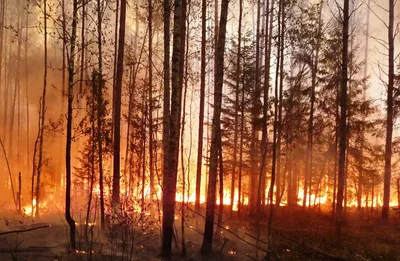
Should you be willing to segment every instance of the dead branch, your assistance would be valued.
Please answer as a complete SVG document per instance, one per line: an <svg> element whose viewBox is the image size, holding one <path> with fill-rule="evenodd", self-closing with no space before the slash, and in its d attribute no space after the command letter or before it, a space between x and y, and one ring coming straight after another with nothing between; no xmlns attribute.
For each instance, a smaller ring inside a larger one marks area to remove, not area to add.
<svg viewBox="0 0 400 261"><path fill-rule="evenodd" d="M1 232L0 235L1 236L14 233L20 233L27 232L40 229L51 227L50 223L49 225L45 225L37 227L35 227L27 229L13 230L5 232Z"/></svg>

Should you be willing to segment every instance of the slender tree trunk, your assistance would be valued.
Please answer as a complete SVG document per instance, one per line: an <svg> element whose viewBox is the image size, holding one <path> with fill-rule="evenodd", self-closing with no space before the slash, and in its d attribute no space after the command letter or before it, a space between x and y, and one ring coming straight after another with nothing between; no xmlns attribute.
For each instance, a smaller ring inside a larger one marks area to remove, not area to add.
<svg viewBox="0 0 400 261"><path fill-rule="evenodd" d="M61 114L63 114L64 110L64 103L65 101L64 96L66 93L65 87L66 79L65 81L66 75L66 58L67 54L66 39L66 23L65 4L65 0L62 0L61 4L62 12L62 30L63 40L64 38L62 45L63 50L62 65L62 83L61 102Z"/></svg>
<svg viewBox="0 0 400 261"><path fill-rule="evenodd" d="M26 146L27 152L27 174L30 170L30 128L29 107L29 96L28 92L29 80L28 56L28 47L29 17L29 13L27 10L25 20L25 28L26 26L25 35L25 52L24 56L25 62L25 87L26 109L26 142L27 148ZM1 68L0 70L0 90L1 88ZM1 60L1 55L2 51L0 50L0 62ZM30 6L28 1L27 6L28 9ZM2 38L0 34L0 42ZM0 48L1 50L1 41L0 43ZM1 61L0 63L0 68L1 66Z"/></svg>
<svg viewBox="0 0 400 261"><path fill-rule="evenodd" d="M284 60L285 56L284 55L285 43L284 38L285 40L285 21L286 17L285 8L286 2L284 1L280 3L281 5L281 30L280 35L281 33L280 42L281 46L280 51L281 52L280 56L281 60L280 62L279 79L280 77L279 84L279 95L278 118L277 141L277 152L276 157L277 155L276 170L276 208L280 207L280 203L282 195L282 190L283 192L285 187L281 188L281 179L282 181L281 172L281 150L282 128L282 117L283 95L284 69Z"/></svg>
<svg viewBox="0 0 400 261"><path fill-rule="evenodd" d="M265 149L264 153L265 157L267 156L268 138L268 120L267 118L269 106L269 96L270 80L271 58L272 45L273 29L273 22L274 12L275 0L272 0L271 7L269 7L269 0L267 0L266 15L267 16L265 26L265 33L266 31L265 38L266 48L264 78L264 98L263 113L264 117L263 126L263 133L262 142L265 146L264 149ZM263 208L265 207L266 197L265 192L266 188L267 168L266 165L262 173L261 181L262 189L261 193L262 193L261 199ZM263 163L267 164L267 160Z"/></svg>
<svg viewBox="0 0 400 261"><path fill-rule="evenodd" d="M240 91L241 69L241 45L242 37L241 39L242 29L243 3L243 0L239 0L239 7L238 42L237 52L236 67L236 78L235 101L235 108L234 131L234 137L233 160L232 172L231 193L231 201L230 205L231 215L232 217L233 212L235 193L235 181L236 177L237 159L237 147L238 143L239 125L239 103Z"/></svg>
<svg viewBox="0 0 400 261"><path fill-rule="evenodd" d="M256 37L256 47L255 54L256 52L255 62L256 66L255 71L255 82L253 91L252 104L252 124L250 156L251 156L251 173L250 180L249 203L249 211L250 215L254 215L257 208L257 184L259 171L258 164L259 159L257 151L258 137L257 138L258 127L258 123L260 104L261 89L260 88L260 24L261 0L257 0Z"/></svg>
<svg viewBox="0 0 400 261"><path fill-rule="evenodd" d="M240 219L242 207L243 200L242 197L242 186L243 166L243 148L244 134L245 108L245 104L244 106L245 98L244 77L242 77L243 85L242 84L241 97L241 115L240 132L239 161L239 167L238 188L238 218Z"/></svg>
<svg viewBox="0 0 400 261"><path fill-rule="evenodd" d="M153 40L153 23L152 19L153 15L153 8L152 4L153 0L148 0L148 6L149 10L148 17L149 37L148 42L148 55L149 63L148 67L149 73L149 84L148 88L149 102L149 158L150 170L149 174L150 182L150 200L153 201L154 185L154 158L153 131L154 133L153 126L153 116L152 118L153 110L153 95L152 97L153 91L153 67L152 62L153 64L152 56L153 48L152 50Z"/></svg>
<svg viewBox="0 0 400 261"><path fill-rule="evenodd" d="M198 146L197 159L196 184L196 191L195 208L196 212L200 210L200 197L202 169L203 153L203 144L204 114L204 110L205 104L204 106L205 96L205 91L206 59L206 43L207 39L206 34L206 27L207 5L207 0L202 0L202 20L201 24L202 28L201 57L201 62L200 85L200 102L199 107L200 111L199 118Z"/></svg>
<svg viewBox="0 0 400 261"><path fill-rule="evenodd" d="M361 214L362 206L362 202L363 186L364 164L364 160L365 138L365 128L363 125L362 130L362 135L361 140L360 151L361 155L360 155L358 185L359 190L358 195L359 211ZM367 78L368 70L368 63L369 41L369 37L370 9L370 4L371 0L368 0L367 5L366 31L364 57L364 71L363 76L365 80ZM366 80L363 86L363 102L366 102L367 85L367 81ZM365 116L362 121L365 122ZM368 200L366 200L366 204L368 204ZM366 209L368 210L368 208L366 205Z"/></svg>
<svg viewBox="0 0 400 261"><path fill-rule="evenodd" d="M342 42L343 46L342 53L342 58L340 96L340 107L339 138L339 154L338 177L338 192L337 196L336 217L336 231L339 241L341 240L343 217L343 197L345 182L345 161L346 151L347 129L347 114L347 99L348 63L348 49L349 27L349 0L344 0L343 13L343 29Z"/></svg>
<svg viewBox="0 0 400 261"><path fill-rule="evenodd" d="M274 216L275 208L275 204L273 199L274 197L274 189L276 177L277 148L278 116L278 84L279 72L281 57L281 50L280 52L281 44L281 23L283 4L281 0L279 3L278 15L277 20L278 18L278 32L277 55L277 60L275 80L275 86L274 109L274 114L273 137L272 160L271 176L271 180L269 190L269 201L270 207L268 223L268 232L267 230L268 239L267 252L265 257L266 261L271 259L272 237L273 220Z"/></svg>
<svg viewBox="0 0 400 261"><path fill-rule="evenodd" d="M168 152L163 155L168 156L167 160L169 161L167 166L164 165L163 194L163 218L162 245L161 256L164 258L171 258L171 246L173 234L173 229L175 209L176 186L179 150L179 142L182 92L183 76L184 45L185 34L186 4L185 0L174 0L174 18L173 41L172 68L172 83L171 108L169 122L169 137ZM166 86L164 86L164 91L166 91ZM164 158L164 164L166 159Z"/></svg>
<svg viewBox="0 0 400 261"><path fill-rule="evenodd" d="M386 135L385 154L384 184L384 190L382 212L381 218L384 223L388 223L389 219L389 213L390 191L391 172L392 156L392 146L393 124L393 102L394 76L395 78L394 71L394 16L395 0L389 0L389 15L388 38L389 47L388 66L387 105Z"/></svg>
<svg viewBox="0 0 400 261"><path fill-rule="evenodd" d="M102 7L101 0L97 0L97 27L98 41L99 59L98 63L99 75L99 79L97 85L98 86L97 91L97 137L99 173L99 178L100 200L100 211L101 229L105 229L105 214L104 191L104 186L103 181L104 177L103 164L103 142L102 132L103 128L102 123L102 119L104 114L103 107L103 73L102 42Z"/></svg>
<svg viewBox="0 0 400 261"><path fill-rule="evenodd" d="M114 208L117 212L120 204L120 138L121 116L121 106L122 86L123 74L124 70L123 65L124 58L125 40L126 9L127 1L125 0L121 0L121 7L120 22L119 31L118 52L117 71L116 75L115 96L115 111L114 120L115 118L114 127L114 145L113 168L113 183L112 204Z"/></svg>
<svg viewBox="0 0 400 261"><path fill-rule="evenodd" d="M169 151L169 146L170 130L169 132L170 124L170 22L171 10L170 1L164 0L163 7L164 15L163 13L164 27L164 58L163 62L164 72L164 87L163 92L164 96L163 103L163 172L164 176L163 181L163 188L165 188L167 180L166 175L169 169L169 162L170 158ZM163 190L163 200L165 195Z"/></svg>
<svg viewBox="0 0 400 261"><path fill-rule="evenodd" d="M76 43L77 25L78 0L73 0L73 9L72 26L72 30L70 42L70 55L68 63L68 98L67 121L67 126L66 149L66 199L65 216L70 228L70 246L72 250L76 250L75 237L75 222L71 215L71 153L72 131L72 122L73 118L72 111L73 100L74 96L73 97L74 78L75 62L74 60ZM66 39L63 40L66 41Z"/></svg>
<svg viewBox="0 0 400 261"><path fill-rule="evenodd" d="M40 182L42 166L43 156L43 148L44 130L44 126L46 110L46 106L47 72L47 61L48 57L47 50L47 0L44 0L44 57L44 82L42 95L41 100L41 106L40 125L39 134L40 132L39 141L39 154L37 170L36 193L36 217L39 217L40 201Z"/></svg>
<svg viewBox="0 0 400 261"><path fill-rule="evenodd" d="M120 3L122 0L116 0L116 6L115 13L116 11L115 17L114 38L114 51L113 64L114 62L113 71L113 80L112 91L113 89L112 98L112 125L115 126L115 104L117 95L116 92L117 73L118 59L118 31L118 25L119 25L118 21L119 17ZM114 128L112 128L112 132L111 135L113 139L114 137Z"/></svg>
<svg viewBox="0 0 400 261"><path fill-rule="evenodd" d="M214 218L216 191L216 185L218 162L218 139L220 127L220 122L222 102L223 77L224 71L224 54L226 35L226 29L229 0L222 0L221 5L221 18L218 33L219 33L218 37L215 60L216 62L216 70L214 75L215 79L214 96L214 106L212 128L212 136L210 154L209 180L207 200L205 229L201 252L204 255L211 253L212 247L214 224Z"/></svg>
<svg viewBox="0 0 400 261"><path fill-rule="evenodd" d="M95 166L96 140L97 136L96 138L95 125L96 117L95 110L96 112L95 103L95 99L97 99L97 96L95 96L96 92L96 84L97 84L101 84L101 80L100 80L96 83L96 77L93 73L92 86L91 104L92 108L91 107L92 116L90 117L91 125L91 146L92 146L91 150L90 166L91 170L89 182L89 193L88 198L89 196L87 207L86 217L85 234L88 245L89 246L89 236L88 232L90 221L90 215L92 202L93 190L95 174ZM99 80L102 77L99 74ZM90 250L88 246L88 251L91 251ZM100 106L100 104L97 105Z"/></svg>
<svg viewBox="0 0 400 261"><path fill-rule="evenodd" d="M82 15L81 19L82 23L81 34L81 47L80 74L79 92L79 96L80 94L82 97L83 91L84 74L85 58L85 47L86 49L85 42L85 34L86 14L86 4L88 4L84 2L83 4L82 2Z"/></svg>

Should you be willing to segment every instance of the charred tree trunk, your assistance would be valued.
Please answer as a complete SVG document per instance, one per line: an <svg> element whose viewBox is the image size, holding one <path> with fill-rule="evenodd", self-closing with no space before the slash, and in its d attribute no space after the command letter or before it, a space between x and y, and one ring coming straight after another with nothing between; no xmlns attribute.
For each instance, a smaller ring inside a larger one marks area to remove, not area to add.
<svg viewBox="0 0 400 261"><path fill-rule="evenodd" d="M122 84L124 67L123 69L125 42L125 32L126 14L126 10L127 0L121 0L121 8L119 30L118 51L117 70L116 74L115 97L115 111L114 120L115 118L114 127L114 144L113 167L113 183L112 204L114 208L117 212L120 202L120 142L121 108Z"/></svg>
<svg viewBox="0 0 400 261"><path fill-rule="evenodd" d="M239 9L238 40L238 44L236 64L236 78L235 101L235 107L234 130L235 128L234 135L233 161L232 171L231 192L230 197L231 195L231 201L230 205L231 217L233 212L235 193L235 181L236 177L237 159L237 152L239 125L239 99L240 95L241 65L240 60L241 62L241 41L242 27L243 5L243 0L239 0Z"/></svg>
<svg viewBox="0 0 400 261"><path fill-rule="evenodd" d="M220 134L220 122L222 102L223 77L224 71L224 54L226 34L226 29L229 0L222 0L221 5L221 15L218 33L218 39L216 49L216 55L215 59L216 63L216 70L214 75L215 79L213 120L212 125L212 136L210 154L209 180L207 200L205 229L201 252L204 255L211 253L212 247L214 224L215 201L216 195L216 186L218 163L218 148L219 142L218 138Z"/></svg>
<svg viewBox="0 0 400 261"><path fill-rule="evenodd" d="M202 169L203 151L203 137L204 113L205 91L206 59L206 27L207 5L207 0L202 0L202 20L201 24L202 28L201 53L201 62L200 85L200 102L199 107L200 111L199 118L198 146L197 159L196 184L196 191L195 208L196 212L200 210L200 197Z"/></svg>
<svg viewBox="0 0 400 261"><path fill-rule="evenodd" d="M339 136L339 154L338 177L338 192L337 196L336 217L336 231L339 241L341 240L343 217L343 198L345 182L345 161L346 151L347 129L347 99L347 92L348 70L348 50L349 28L349 0L344 0L343 13L343 18L342 53L341 81L340 84L340 109Z"/></svg>
<svg viewBox="0 0 400 261"><path fill-rule="evenodd" d="M386 131L385 158L384 181L384 190L382 212L381 218L384 223L388 223L389 219L389 213L390 191L392 152L392 146L393 124L393 102L394 80L394 36L395 38L394 29L394 16L395 0L389 0L389 16L388 37L388 41L389 45L388 49L389 53L388 60L388 74L387 97L387 108Z"/></svg>
<svg viewBox="0 0 400 261"><path fill-rule="evenodd" d="M281 44L281 24L283 4L281 0L279 3L278 16L278 32L277 55L277 60L275 80L275 86L274 109L273 139L272 158L271 180L269 190L269 202L270 206L268 224L268 232L267 230L268 239L267 252L265 257L266 261L271 259L272 237L272 232L274 215L275 211L274 194L274 189L276 177L276 163L278 155L277 154L277 138L279 125L278 120L278 87L279 71L281 59L281 50L280 52ZM278 197L278 193L276 196Z"/></svg>
<svg viewBox="0 0 400 261"><path fill-rule="evenodd" d="M185 45L184 43L185 37L186 0L174 0L174 7L175 5L174 16L173 45L172 64L172 83L171 108L169 122L169 141L167 154L164 153L164 157L169 156L164 161L168 160L167 168L164 166L165 171L163 181L163 218L162 245L161 256L164 258L171 258L171 246L173 235L173 229L175 209L176 186L179 151L179 141L180 127L183 74L183 65Z"/></svg>
<svg viewBox="0 0 400 261"><path fill-rule="evenodd" d="M151 201L153 200L154 188L154 149L153 140L154 142L153 135L154 132L153 127L153 81L153 59L152 61L153 49L152 47L153 43L153 23L152 19L153 15L153 3L152 5L153 0L148 0L148 9L149 7L148 20L149 35L148 44L148 57L149 61L148 62L149 84L148 88L149 102L149 142L149 160L150 170L149 175L150 181L149 192Z"/></svg>
<svg viewBox="0 0 400 261"><path fill-rule="evenodd" d="M36 191L36 216L39 217L40 199L40 182L42 166L43 158L43 148L44 130L44 126L46 110L46 106L47 72L47 17L47 0L44 0L44 57L44 80L41 104L40 126L39 129L39 154L37 170Z"/></svg>
<svg viewBox="0 0 400 261"><path fill-rule="evenodd" d="M255 75L255 83L253 92L252 103L252 124L250 156L251 156L251 173L250 180L249 203L249 213L254 216L257 208L257 190L258 186L257 184L259 171L258 164L259 159L257 151L258 139L257 134L259 125L258 121L260 105L260 98L261 94L260 83L260 19L261 5L260 0L259 0L257 2L256 40Z"/></svg>
<svg viewBox="0 0 400 261"><path fill-rule="evenodd" d="M104 176L103 165L103 155L102 132L103 128L102 123L102 116L104 113L102 106L103 102L103 69L102 46L102 7L101 0L97 0L97 31L98 37L99 61L99 80L97 84L98 88L97 89L97 105L98 103L97 112L97 137L99 173L99 178L100 200L100 211L101 229L105 229L105 214L104 193L104 189L103 180Z"/></svg>
<svg viewBox="0 0 400 261"><path fill-rule="evenodd" d="M71 153L72 131L72 122L73 118L72 111L73 100L74 96L73 97L74 78L75 62L74 60L76 43L77 25L78 0L73 0L73 7L72 32L70 42L70 56L68 62L68 98L67 121L67 126L66 149L66 199L65 216L70 228L70 247L72 250L76 250L75 235L75 222L71 215Z"/></svg>
<svg viewBox="0 0 400 261"><path fill-rule="evenodd" d="M164 34L164 58L163 62L164 72L164 84L163 93L164 97L163 102L163 176L164 174L163 183L163 187L165 188L167 180L165 176L169 169L169 144L170 112L170 16L171 10L170 1L164 0L163 6ZM164 199L165 194L163 194L163 198ZM165 192L163 188L163 193Z"/></svg>

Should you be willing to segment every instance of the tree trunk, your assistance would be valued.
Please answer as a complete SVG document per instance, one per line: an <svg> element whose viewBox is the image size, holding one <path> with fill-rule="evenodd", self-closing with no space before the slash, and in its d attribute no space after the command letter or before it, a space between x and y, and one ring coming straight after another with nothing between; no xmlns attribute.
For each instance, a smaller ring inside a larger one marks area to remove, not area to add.
<svg viewBox="0 0 400 261"><path fill-rule="evenodd" d="M185 30L186 8L185 0L174 0L174 7L175 5L174 16L173 45L172 64L172 84L171 107L169 122L169 136L168 153L163 155L167 157L168 165L164 167L165 171L163 181L163 218L162 245L161 256L164 258L171 258L171 246L173 234L173 229L175 209L176 186L179 151L179 143L182 91L183 77L183 70ZM165 157L163 162L166 162Z"/></svg>
<svg viewBox="0 0 400 261"><path fill-rule="evenodd" d="M169 169L169 161L170 157L169 152L169 143L170 113L170 14L171 10L170 1L164 0L163 7L164 15L163 13L164 27L164 58L163 62L164 72L164 87L163 92L164 96L163 105L163 172L164 176L163 181L163 188L165 188L167 179L165 176ZM166 194L163 194L163 200L165 199L164 196Z"/></svg>
<svg viewBox="0 0 400 261"><path fill-rule="evenodd" d="M239 125L239 101L240 93L241 65L240 60L241 62L241 41L242 27L243 5L243 0L239 0L239 5L238 40L238 44L236 64L236 78L235 101L235 107L234 130L235 128L234 135L233 161L232 172L231 191L230 196L231 194L231 199L230 206L231 216L233 215L233 211L235 194L235 181L236 177L237 159L237 152Z"/></svg>
<svg viewBox="0 0 400 261"><path fill-rule="evenodd" d="M218 33L219 33L217 43L215 61L217 62L216 66L216 70L214 74L215 83L214 92L214 106L212 128L212 133L210 155L209 180L206 213L206 217L204 235L201 252L204 255L211 253L212 247L214 224L215 201L216 195L216 184L218 164L218 139L220 127L220 122L222 102L223 77L224 69L224 54L226 34L226 29L229 0L222 0L221 5L221 15Z"/></svg>
<svg viewBox="0 0 400 261"><path fill-rule="evenodd" d="M260 88L260 23L261 1L257 0L256 35L256 54L255 61L256 65L255 72L255 83L253 92L252 103L252 126L250 155L251 157L251 173L250 180L249 203L249 214L253 216L256 214L255 212L257 208L257 199L258 197L257 192L258 184L257 186L259 172L258 163L259 159L257 151L258 139L257 135L258 129L258 123L260 104L261 89Z"/></svg>
<svg viewBox="0 0 400 261"><path fill-rule="evenodd" d="M121 116L121 102L122 90L123 70L124 72L123 63L124 59L125 39L126 8L127 0L121 0L121 7L120 20L119 33L117 67L116 79L115 92L115 111L114 134L114 144L113 167L113 178L112 201L112 205L114 209L118 211L119 206L120 202L120 138Z"/></svg>
<svg viewBox="0 0 400 261"><path fill-rule="evenodd" d="M75 237L75 222L71 215L71 153L72 131L72 124L73 116L72 114L73 96L74 76L75 64L74 58L75 54L77 27L77 19L78 0L73 0L73 5L72 32L70 42L70 55L68 63L68 98L67 121L67 126L66 149L66 202L65 213L66 219L70 227L70 246L72 250L76 250Z"/></svg>
<svg viewBox="0 0 400 261"><path fill-rule="evenodd" d="M148 42L148 59L149 59L148 63L149 80L148 84L149 84L148 88L149 102L149 160L150 170L149 175L150 181L149 192L151 201L153 200L154 188L154 158L153 131L153 116L152 118L153 111L153 99L152 95L153 91L153 69L152 62L153 64L152 56L153 48L152 50L153 40L153 23L152 19L153 15L153 8L152 4L153 0L148 0L148 6L149 10L148 17L149 37Z"/></svg>
<svg viewBox="0 0 400 261"><path fill-rule="evenodd" d="M346 151L347 129L347 101L348 61L348 49L349 27L349 0L344 0L343 13L343 18L342 53L341 83L340 100L340 109L339 136L339 154L338 177L338 192L337 196L336 217L336 231L339 241L341 240L343 217L343 197L345 182L345 161Z"/></svg>
<svg viewBox="0 0 400 261"><path fill-rule="evenodd" d="M44 130L44 126L46 110L46 100L47 78L47 56L48 58L47 51L47 0L44 0L44 57L44 82L42 95L41 100L41 108L39 136L39 154L37 170L36 193L36 217L39 217L40 199L40 182L42 166L43 156L43 146Z"/></svg>
<svg viewBox="0 0 400 261"><path fill-rule="evenodd" d="M103 100L103 77L102 70L103 72L102 44L102 9L101 0L97 0L97 31L98 37L99 63L98 67L99 71L99 79L97 91L97 137L99 173L99 178L100 200L100 211L101 229L105 229L105 213L104 192L103 177L104 179L103 164L103 155L102 132L103 128L102 123L102 117L104 113L102 108Z"/></svg>
<svg viewBox="0 0 400 261"><path fill-rule="evenodd" d="M198 146L197 159L196 184L196 189L195 210L198 212L200 209L200 197L202 169L203 151L203 144L204 112L205 90L206 61L206 27L207 5L207 0L202 0L202 20L201 24L202 28L201 57L201 62L200 85L200 102L199 107L200 111L199 118Z"/></svg>
<svg viewBox="0 0 400 261"><path fill-rule="evenodd" d="M389 213L390 191L392 152L392 146L393 124L393 102L394 76L395 78L394 71L394 16L395 0L389 0L389 15L388 38L389 47L388 66L388 74L387 97L387 109L386 132L385 157L384 182L384 190L382 212L381 218L384 223L388 223L389 219Z"/></svg>
<svg viewBox="0 0 400 261"><path fill-rule="evenodd" d="M278 74L280 66L281 57L280 47L281 49L281 21L283 4L281 0L279 3L278 15L277 19L278 25L278 32L277 55L277 60L275 80L275 86L274 109L274 113L273 136L272 161L271 176L271 180L269 190L269 201L270 207L268 223L268 228L267 232L268 238L267 252L265 257L266 261L271 259L272 237L273 220L275 209L275 204L273 199L274 197L274 189L276 177L276 172L277 150L277 143L278 121L278 82L279 74Z"/></svg>

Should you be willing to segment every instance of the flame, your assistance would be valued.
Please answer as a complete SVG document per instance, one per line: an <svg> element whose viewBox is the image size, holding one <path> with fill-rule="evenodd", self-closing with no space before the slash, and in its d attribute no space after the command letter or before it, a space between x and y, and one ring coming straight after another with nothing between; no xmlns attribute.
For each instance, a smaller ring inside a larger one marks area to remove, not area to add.
<svg viewBox="0 0 400 261"><path fill-rule="evenodd" d="M22 208L23 214L24 212L24 215L28 216L32 215L33 210L34 209L36 208L36 198L34 198L32 202L32 204L27 205ZM33 209L32 208L33 205Z"/></svg>

